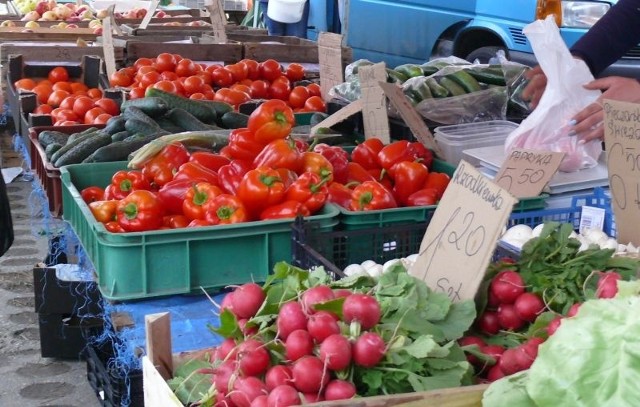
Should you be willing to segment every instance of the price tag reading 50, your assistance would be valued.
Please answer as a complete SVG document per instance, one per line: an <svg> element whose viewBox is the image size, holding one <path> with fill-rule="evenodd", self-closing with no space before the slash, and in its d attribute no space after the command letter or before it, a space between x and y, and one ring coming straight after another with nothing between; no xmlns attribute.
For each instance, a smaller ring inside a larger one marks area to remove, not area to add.
<svg viewBox="0 0 640 407"><path fill-rule="evenodd" d="M409 271L412 275L425 281L431 289L446 293L455 302L474 298L496 246L496 242L517 199L508 192L484 176L468 163L461 161L432 218L421 244L418 258Z"/></svg>
<svg viewBox="0 0 640 407"><path fill-rule="evenodd" d="M542 190L557 171L564 157L564 153L541 151L519 149L515 149L509 155L498 172L495 178L495 182L502 187L518 198L527 197L531 197L539 195Z"/></svg>

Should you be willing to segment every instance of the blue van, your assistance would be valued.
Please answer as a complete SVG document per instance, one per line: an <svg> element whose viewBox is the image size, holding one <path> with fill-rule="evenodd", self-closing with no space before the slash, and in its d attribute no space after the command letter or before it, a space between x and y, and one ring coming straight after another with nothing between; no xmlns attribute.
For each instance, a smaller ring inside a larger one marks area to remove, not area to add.
<svg viewBox="0 0 640 407"><path fill-rule="evenodd" d="M522 32L523 28L534 20L544 18L550 14L555 14L559 23L561 34L568 46L572 45L618 0L598 1L521 0L497 1L493 0L346 0L345 23L342 32L346 37L346 44L353 48L354 59L364 58L374 62L383 61L391 67L406 63L422 63L433 57L453 55L472 61L476 59L486 63L499 50L504 50L510 60L530 65L537 64L527 37ZM336 18L328 18L335 9L331 0L315 6L311 0L310 37L324 29L331 31ZM602 74L616 74L626 76L637 76L640 68L640 47L636 47Z"/></svg>

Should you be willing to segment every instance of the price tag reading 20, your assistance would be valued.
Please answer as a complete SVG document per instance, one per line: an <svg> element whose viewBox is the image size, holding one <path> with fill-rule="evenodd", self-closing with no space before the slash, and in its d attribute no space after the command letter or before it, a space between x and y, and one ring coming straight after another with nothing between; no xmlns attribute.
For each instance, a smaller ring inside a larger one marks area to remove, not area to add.
<svg viewBox="0 0 640 407"><path fill-rule="evenodd" d="M418 258L408 272L414 276L423 280L433 290L446 293L453 301L462 301L474 298L496 246L499 235L517 199L477 171L474 167L465 161L461 161L430 222L421 244Z"/></svg>
<svg viewBox="0 0 640 407"><path fill-rule="evenodd" d="M494 179L497 184L505 189L518 198L536 196L540 194L546 185L557 171L565 154L558 152L541 151L520 149L514 149L509 155L501 167Z"/></svg>

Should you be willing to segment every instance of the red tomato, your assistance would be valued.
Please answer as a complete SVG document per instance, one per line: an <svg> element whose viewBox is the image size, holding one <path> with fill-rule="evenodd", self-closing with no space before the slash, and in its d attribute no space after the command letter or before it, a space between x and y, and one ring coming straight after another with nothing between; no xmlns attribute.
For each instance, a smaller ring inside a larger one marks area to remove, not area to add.
<svg viewBox="0 0 640 407"><path fill-rule="evenodd" d="M202 91L202 88L205 83L203 78L198 75L194 75L186 78L183 83L184 90L187 95L191 95Z"/></svg>
<svg viewBox="0 0 640 407"><path fill-rule="evenodd" d="M66 109L62 109L58 108L52 110L51 113L52 118L54 118L56 122L69 121L77 121L79 120L79 116L75 114L72 110Z"/></svg>
<svg viewBox="0 0 640 407"><path fill-rule="evenodd" d="M247 66L242 62L238 62L238 63L227 65L226 67L232 74L235 82L238 82L243 80L247 78L248 76L249 70Z"/></svg>
<svg viewBox="0 0 640 407"><path fill-rule="evenodd" d="M285 74L288 79L293 82L303 80L305 75L305 70L303 66L297 63L291 63L286 69Z"/></svg>
<svg viewBox="0 0 640 407"><path fill-rule="evenodd" d="M213 83L212 74L209 72L205 70L204 70L200 72L196 75L202 78L204 83L208 85L214 84Z"/></svg>
<svg viewBox="0 0 640 407"><path fill-rule="evenodd" d="M153 66L154 62L154 60L150 58L138 58L134 63L133 67L136 70L143 66Z"/></svg>
<svg viewBox="0 0 640 407"><path fill-rule="evenodd" d="M288 101L289 97L290 89L288 84L284 81L274 81L269 88L269 98L274 99L278 99Z"/></svg>
<svg viewBox="0 0 640 407"><path fill-rule="evenodd" d="M68 81L69 79L69 75L67 69L64 67L59 66L54 68L49 72L47 77L49 81L53 84L57 82L64 81Z"/></svg>
<svg viewBox="0 0 640 407"><path fill-rule="evenodd" d="M145 88L139 87L134 87L136 88L132 88L129 93L129 99L133 99L144 98L145 96Z"/></svg>
<svg viewBox="0 0 640 407"><path fill-rule="evenodd" d="M175 69L176 74L181 77L186 77L194 75L198 72L196 65L190 58L184 58L178 62Z"/></svg>
<svg viewBox="0 0 640 407"><path fill-rule="evenodd" d="M144 73L140 79L140 85L145 88L154 84L161 80L161 77L159 73L155 71Z"/></svg>
<svg viewBox="0 0 640 407"><path fill-rule="evenodd" d="M212 79L215 86L222 87L227 87L231 86L234 82L233 76L232 72L224 67L223 68L219 68L212 72Z"/></svg>
<svg viewBox="0 0 640 407"><path fill-rule="evenodd" d="M208 65L205 70L207 72L212 73L216 70L223 67L222 65L218 64L211 64L213 65Z"/></svg>
<svg viewBox="0 0 640 407"><path fill-rule="evenodd" d="M114 87L125 87L130 86L133 80L132 79L129 75L121 70L118 70L113 73L109 78L110 85Z"/></svg>
<svg viewBox="0 0 640 407"><path fill-rule="evenodd" d="M257 99L263 99L268 97L269 83L263 80L254 80L250 86L250 94L252 98Z"/></svg>
<svg viewBox="0 0 640 407"><path fill-rule="evenodd" d="M315 83L312 83L306 86L309 91L311 96L321 96L321 88L319 84Z"/></svg>
<svg viewBox="0 0 640 407"><path fill-rule="evenodd" d="M221 101L225 102L233 106L237 106L250 100L251 96L244 92L227 88L222 88L215 93L214 100Z"/></svg>
<svg viewBox="0 0 640 407"><path fill-rule="evenodd" d="M62 102L66 97L70 96L70 93L68 91L60 90L54 90L49 96L47 100L47 104L48 104L55 108L55 107L59 107Z"/></svg>
<svg viewBox="0 0 640 407"><path fill-rule="evenodd" d="M311 96L305 101L304 108L310 111L322 112L326 112L326 105L323 99L319 96Z"/></svg>
<svg viewBox="0 0 640 407"><path fill-rule="evenodd" d="M167 53L161 53L156 57L155 62L155 67L159 72L166 71L174 71L177 63L175 58L173 54Z"/></svg>
<svg viewBox="0 0 640 407"><path fill-rule="evenodd" d="M94 102L94 106L102 108L105 112L112 116L116 116L116 115L120 114L120 108L118 104L112 99L103 97L99 99Z"/></svg>
<svg viewBox="0 0 640 407"><path fill-rule="evenodd" d="M86 112L84 116L84 124L93 124L98 116L102 115L100 114L107 113L101 108L97 107L93 107Z"/></svg>
<svg viewBox="0 0 640 407"><path fill-rule="evenodd" d="M108 113L101 113L103 114L99 114L93 121L92 124L106 124L108 120L112 117L112 115Z"/></svg>
<svg viewBox="0 0 640 407"><path fill-rule="evenodd" d="M307 88L303 86L295 86L291 92L288 99L290 107L298 108L303 107L306 101L310 96L310 94Z"/></svg>
<svg viewBox="0 0 640 407"><path fill-rule="evenodd" d="M268 59L260 64L260 68L259 69L260 73L260 77L267 80L272 81L283 75L282 74L282 69L280 64L276 61L272 59Z"/></svg>
<svg viewBox="0 0 640 407"><path fill-rule="evenodd" d="M37 97L38 102L45 104L53 90L52 89L51 85L43 84L39 84L34 87L31 91L35 93Z"/></svg>
<svg viewBox="0 0 640 407"><path fill-rule="evenodd" d="M33 113L36 114L51 114L51 113L53 109L50 105L46 104L40 104L42 105L37 106Z"/></svg>
<svg viewBox="0 0 640 407"><path fill-rule="evenodd" d="M83 118L88 111L94 107L94 100L87 96L79 96L74 102L72 107L73 111L77 116L79 118Z"/></svg>
<svg viewBox="0 0 640 407"><path fill-rule="evenodd" d="M180 79L179 78L179 77L175 72L171 71L165 71L160 74L161 81L162 80L172 81Z"/></svg>
<svg viewBox="0 0 640 407"><path fill-rule="evenodd" d="M150 85L154 88L170 93L177 93L177 87L175 83L175 81L162 80Z"/></svg>

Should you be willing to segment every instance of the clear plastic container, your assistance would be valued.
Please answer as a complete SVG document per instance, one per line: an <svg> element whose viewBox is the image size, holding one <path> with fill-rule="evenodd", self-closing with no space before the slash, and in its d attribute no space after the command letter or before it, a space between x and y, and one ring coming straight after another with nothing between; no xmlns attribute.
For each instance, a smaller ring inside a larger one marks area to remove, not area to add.
<svg viewBox="0 0 640 407"><path fill-rule="evenodd" d="M452 141L445 138L437 132L434 137L441 150L442 154L440 158L453 165L458 165L463 156L463 151L469 149L475 148L496 146L504 144L508 134L488 137L474 138L458 141ZM477 165L475 162L470 164Z"/></svg>
<svg viewBox="0 0 640 407"><path fill-rule="evenodd" d="M435 134L440 136L443 139L454 141L464 141L464 140L503 136L505 137L519 126L517 123L503 120L494 120L496 121L491 121L444 126L440 126L435 129Z"/></svg>

